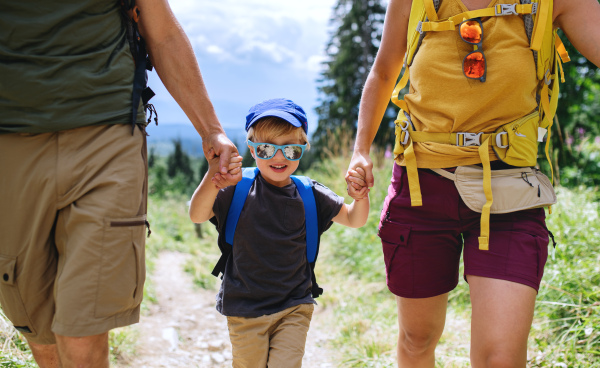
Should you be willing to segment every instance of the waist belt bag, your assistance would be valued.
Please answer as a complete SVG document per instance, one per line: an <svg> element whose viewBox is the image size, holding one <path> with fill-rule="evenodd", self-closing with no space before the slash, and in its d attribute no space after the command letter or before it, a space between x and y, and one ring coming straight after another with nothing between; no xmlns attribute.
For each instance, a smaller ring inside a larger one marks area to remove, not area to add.
<svg viewBox="0 0 600 368"><path fill-rule="evenodd" d="M504 170L492 170L491 179L493 198L493 203L490 210L491 214L500 214L529 209L549 206L556 203L557 199L552 185L547 177L536 168L524 167ZM457 167L454 174L442 169L429 169L453 181L462 199L471 210L481 213L486 201L483 185L483 168L475 165Z"/></svg>

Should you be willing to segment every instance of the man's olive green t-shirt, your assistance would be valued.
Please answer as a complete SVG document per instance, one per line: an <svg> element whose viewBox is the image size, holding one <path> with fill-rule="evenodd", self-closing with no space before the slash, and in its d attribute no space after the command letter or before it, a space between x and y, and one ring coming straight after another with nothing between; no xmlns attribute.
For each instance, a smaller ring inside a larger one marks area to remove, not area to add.
<svg viewBox="0 0 600 368"><path fill-rule="evenodd" d="M131 120L134 65L127 39L119 3L115 0L83 0L29 1L17 0L1 2L0 11L0 133L43 133L94 125L117 124L128 124Z"/></svg>

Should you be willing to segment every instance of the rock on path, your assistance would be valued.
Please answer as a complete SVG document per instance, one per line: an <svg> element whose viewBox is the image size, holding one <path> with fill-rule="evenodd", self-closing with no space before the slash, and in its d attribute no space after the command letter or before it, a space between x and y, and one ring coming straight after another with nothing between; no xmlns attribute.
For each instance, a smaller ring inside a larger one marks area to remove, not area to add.
<svg viewBox="0 0 600 368"><path fill-rule="evenodd" d="M175 252L160 252L157 258L154 274L150 276L154 284L158 303L149 305L149 311L143 314L139 324L135 326L139 334L135 356L129 362L120 362L117 366L121 368L130 367L143 368L178 367L218 368L231 366L231 347L228 334L226 319L215 310L215 292L194 288L191 276L183 271L183 264L189 255ZM303 366L311 368L334 368L332 352L327 349L327 342L331 337L319 328L319 307L316 307L311 328L309 332Z"/></svg>

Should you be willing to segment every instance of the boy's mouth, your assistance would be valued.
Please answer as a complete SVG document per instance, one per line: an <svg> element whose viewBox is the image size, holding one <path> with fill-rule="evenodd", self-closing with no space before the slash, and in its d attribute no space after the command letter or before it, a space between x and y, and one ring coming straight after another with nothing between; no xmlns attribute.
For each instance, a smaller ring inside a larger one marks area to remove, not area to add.
<svg viewBox="0 0 600 368"><path fill-rule="evenodd" d="M287 167L287 165L282 164L280 165L270 165L270 166L274 171L279 172L284 172Z"/></svg>

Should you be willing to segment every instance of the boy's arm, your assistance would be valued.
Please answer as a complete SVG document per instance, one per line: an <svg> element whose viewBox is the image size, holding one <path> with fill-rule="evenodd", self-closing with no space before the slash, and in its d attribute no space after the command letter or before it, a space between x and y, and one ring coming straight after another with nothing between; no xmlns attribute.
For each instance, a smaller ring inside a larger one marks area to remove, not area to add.
<svg viewBox="0 0 600 368"><path fill-rule="evenodd" d="M367 196L360 200L355 200L349 205L344 203L339 212L332 220L334 222L346 226L354 228L358 228L364 226L367 220L370 208L369 198L367 194Z"/></svg>
<svg viewBox="0 0 600 368"><path fill-rule="evenodd" d="M215 200L220 189L220 187L214 183L213 179L219 172L219 156L214 156L209 161L209 168L202 181L195 191L191 199L189 213L190 219L195 223L201 223L205 222L214 216L213 207ZM228 168L230 173L235 174L240 171L242 157L236 154L232 154L230 163Z"/></svg>

